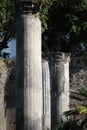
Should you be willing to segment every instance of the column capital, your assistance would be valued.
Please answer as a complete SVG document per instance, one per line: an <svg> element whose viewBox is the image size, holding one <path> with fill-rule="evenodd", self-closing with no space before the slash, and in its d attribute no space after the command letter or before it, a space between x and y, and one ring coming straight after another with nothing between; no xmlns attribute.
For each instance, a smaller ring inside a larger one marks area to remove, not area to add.
<svg viewBox="0 0 87 130"><path fill-rule="evenodd" d="M60 62L65 62L65 63L70 61L70 56L71 54L70 53L60 52L52 52L51 55L51 61Z"/></svg>
<svg viewBox="0 0 87 130"><path fill-rule="evenodd" d="M29 1L20 1L20 3L19 1L17 5L18 7L19 14L35 14L39 12L39 5L33 2Z"/></svg>

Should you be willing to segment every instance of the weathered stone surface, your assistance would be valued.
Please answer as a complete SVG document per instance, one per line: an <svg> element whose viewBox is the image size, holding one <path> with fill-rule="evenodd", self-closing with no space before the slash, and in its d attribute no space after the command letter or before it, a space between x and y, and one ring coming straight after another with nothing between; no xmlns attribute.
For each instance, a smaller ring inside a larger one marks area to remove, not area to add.
<svg viewBox="0 0 87 130"><path fill-rule="evenodd" d="M51 82L51 95L52 105L51 103L52 109L51 107L52 111L51 113L52 115L52 126L55 126L61 118L64 119L63 113L68 110L69 110L69 54L59 53L55 53L57 54L53 54L53 58L50 62L50 66Z"/></svg>
<svg viewBox="0 0 87 130"><path fill-rule="evenodd" d="M51 130L51 95L50 91L51 93L50 88L50 77L49 62L47 60L43 60L42 63L42 80L43 78L42 83L43 87L42 85L43 89L43 129L46 130Z"/></svg>
<svg viewBox="0 0 87 130"><path fill-rule="evenodd" d="M17 126L16 130L42 130L42 77L41 58L41 23L39 19L33 15L23 14L18 18L17 25L17 75L16 80L17 86L16 95L17 93L16 106L17 107L16 114L16 126Z"/></svg>
<svg viewBox="0 0 87 130"><path fill-rule="evenodd" d="M5 86L7 79L7 68L4 60L0 60L0 130L6 130L6 116L5 109L6 111L5 100Z"/></svg>
<svg viewBox="0 0 87 130"><path fill-rule="evenodd" d="M6 130L16 130L16 113L15 98L15 91L16 85L15 81L16 75L16 65L15 61L9 61L7 68L8 66L8 79L6 85L6 89L4 90L6 90L5 94L6 102Z"/></svg>
<svg viewBox="0 0 87 130"><path fill-rule="evenodd" d="M15 109L16 111L15 104L15 76L16 78L15 69L16 71L15 67L16 69L15 65L15 61L5 60L0 60L0 75L1 73L0 80L0 113L1 111L0 116L1 114L0 119L0 130L16 130L15 127L16 129L16 125L15 123L16 121L15 118L16 120L15 115L16 117Z"/></svg>
<svg viewBox="0 0 87 130"><path fill-rule="evenodd" d="M16 130L16 119L15 121L16 117L16 108L15 107L13 108L8 108L6 112L7 117L6 120L6 130Z"/></svg>

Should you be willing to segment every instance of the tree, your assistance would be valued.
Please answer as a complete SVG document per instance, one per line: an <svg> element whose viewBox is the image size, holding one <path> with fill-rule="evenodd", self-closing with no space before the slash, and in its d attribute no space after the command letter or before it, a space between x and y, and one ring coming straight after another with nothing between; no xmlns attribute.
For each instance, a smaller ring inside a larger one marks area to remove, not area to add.
<svg viewBox="0 0 87 130"><path fill-rule="evenodd" d="M87 12L87 0L70 0L62 0L58 1L54 1L49 10L48 15L47 26L48 24L48 33L49 37L48 46L51 47L50 49L54 48L54 51L58 51L58 50L56 50L57 47L55 46L60 46L59 51L72 51L73 47L77 44L81 42L82 42L86 43L87 39L87 16L86 18Z"/></svg>
<svg viewBox="0 0 87 130"><path fill-rule="evenodd" d="M0 55L3 56L3 52L2 54L1 52L4 48L8 48L8 43L15 35L15 24L14 15L15 13L14 8L14 4L12 0L4 0L0 2L0 51Z"/></svg>
<svg viewBox="0 0 87 130"><path fill-rule="evenodd" d="M17 5L16 7L18 1L16 0L4 0L0 2L0 56L4 56L4 54L2 52L3 49L8 48L8 42L14 38L15 36L15 32L16 34L15 30L16 24L15 26L16 22L17 15L16 11L17 7L16 9ZM40 5L40 8L42 8L42 5L46 7L42 9L44 10L41 10L41 14L40 17L41 15L42 24L43 28L46 28L47 24L46 26L46 16L48 12L49 11L47 11L51 4L51 0L41 0L43 1L39 0L35 0L33 1Z"/></svg>
<svg viewBox="0 0 87 130"><path fill-rule="evenodd" d="M48 48L50 52L51 51L72 51L74 46L79 43L82 42L86 43L87 39L86 37L87 33L87 1L85 0L63 0L35 0L32 2L36 2L40 7L40 17L42 24L43 43L45 43L45 47L42 48L44 52L45 50L44 48ZM8 41L12 39L15 35L15 16L17 16L15 8L15 3L16 5L18 1L12 0L4 0L0 2L0 42L0 52L5 48L7 48ZM24 1L29 1L27 0L26 0Z"/></svg>

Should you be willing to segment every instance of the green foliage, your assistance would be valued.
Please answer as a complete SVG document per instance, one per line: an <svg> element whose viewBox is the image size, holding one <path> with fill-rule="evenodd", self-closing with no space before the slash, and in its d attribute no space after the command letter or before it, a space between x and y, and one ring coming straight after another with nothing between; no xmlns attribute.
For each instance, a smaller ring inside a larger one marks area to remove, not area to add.
<svg viewBox="0 0 87 130"><path fill-rule="evenodd" d="M82 130L86 130L81 128L81 127L76 120L70 119L65 120L67 121L60 121L57 125L53 130Z"/></svg>
<svg viewBox="0 0 87 130"><path fill-rule="evenodd" d="M47 29L47 25L48 15L48 11L52 4L53 3L52 0L43 0L42 5L41 14L40 12L40 17L42 24L43 30L46 29Z"/></svg>
<svg viewBox="0 0 87 130"><path fill-rule="evenodd" d="M12 0L4 0L0 2L0 32L3 31L4 31L4 27L7 22L9 22L9 21L14 19L14 2L13 4Z"/></svg>
<svg viewBox="0 0 87 130"><path fill-rule="evenodd" d="M0 56L2 56L2 55L1 51L5 48L9 48L8 47L7 45L8 43L15 35L15 21L14 16L15 12L14 8L14 4L12 0L2 0L4 1L0 1ZM6 54L5 52L4 56Z"/></svg>
<svg viewBox="0 0 87 130"><path fill-rule="evenodd" d="M87 86L84 87L79 89L75 91L73 90L69 91L71 92L70 98L74 100L75 102L75 104L72 109L64 113L67 118L67 120L65 121L61 121L54 130L86 130L87 128Z"/></svg>
<svg viewBox="0 0 87 130"><path fill-rule="evenodd" d="M65 115L68 116L74 115L72 116L77 117L78 121L79 123L80 121L80 126L82 129L82 130L86 128L87 128L87 86L86 86L82 88L77 90L78 91L71 91L71 99L76 100L74 101L78 101L77 102L74 108L69 111L65 112Z"/></svg>
<svg viewBox="0 0 87 130"><path fill-rule="evenodd" d="M69 34L69 46L71 47L67 48L72 50L72 47L79 43L80 42L86 42L87 40L87 16L86 18L87 12L87 0L60 0L62 1L57 1L53 2L53 3L49 10L48 17L47 26L48 24L48 29L50 32L52 37L53 34L53 36L58 32L62 35L59 37ZM52 40L52 39L50 41L54 42ZM56 44L55 41L54 44ZM62 46L62 43L61 44Z"/></svg>
<svg viewBox="0 0 87 130"><path fill-rule="evenodd" d="M61 50L60 51L65 51L65 46L64 46L66 41L62 38L66 36L65 35L69 34L68 48L66 51L71 49L72 51L73 46L80 42L86 42L87 40L87 0L31 0L34 2L38 4L39 4L40 8L40 20L41 18L43 36L45 37L44 33L45 34L50 38L47 39L49 39L46 44L47 46L47 48L51 48L50 51L55 50L54 47L55 46L61 46ZM0 0L0 44L0 51L7 47L7 45L8 41L12 39L15 35L15 14L16 10L14 4L17 4L18 1L22 1L24 0ZM58 37L60 38L61 44L59 45ZM30 0L26 0L24 1L29 1ZM4 43L4 47L3 45ZM56 50L58 51L60 50ZM60 35L57 35L58 34Z"/></svg>
<svg viewBox="0 0 87 130"><path fill-rule="evenodd" d="M75 104L74 108L73 108L70 110L64 113L67 118L67 121L65 121L59 122L59 123L55 129L53 130L86 130L87 128L87 86L83 87L85 88L78 89L77 91L71 91L71 99L75 100L76 104Z"/></svg>
<svg viewBox="0 0 87 130"><path fill-rule="evenodd" d="M77 105L77 110L78 110L80 114L87 114L87 106L81 105Z"/></svg>

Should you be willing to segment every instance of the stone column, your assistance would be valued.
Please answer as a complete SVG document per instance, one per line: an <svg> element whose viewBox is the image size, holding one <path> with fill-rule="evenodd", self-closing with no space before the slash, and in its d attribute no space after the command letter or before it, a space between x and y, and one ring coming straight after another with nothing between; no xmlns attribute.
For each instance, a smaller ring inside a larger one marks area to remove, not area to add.
<svg viewBox="0 0 87 130"><path fill-rule="evenodd" d="M43 129L46 130L51 130L51 100L50 96L51 98L50 91L50 79L49 66L49 62L47 60L43 60L42 63L42 76L43 82L42 80L43 88Z"/></svg>
<svg viewBox="0 0 87 130"><path fill-rule="evenodd" d="M61 120L61 117L64 121L65 119L64 112L69 110L69 63L70 57L69 59L69 54L61 53L59 53L57 59L56 58L56 63L57 67L56 65L57 79L57 113L58 111L57 116L58 121Z"/></svg>
<svg viewBox="0 0 87 130"><path fill-rule="evenodd" d="M21 4L23 7L22 12L17 21L17 67L17 72L16 79L17 87L16 92L17 96L16 105L16 125L17 123L16 129L19 130L42 130L42 78L41 59L41 23L38 17L34 17L36 16L31 12L35 10L35 7L37 12L37 10L36 5L35 5L30 2L22 2Z"/></svg>
<svg viewBox="0 0 87 130"><path fill-rule="evenodd" d="M52 94L52 108L55 112L55 115L57 120L55 120L55 124L56 123L61 119L65 120L65 118L63 114L65 111L69 110L69 63L70 57L69 59L69 54L65 53L55 53L57 54L53 54L53 58L50 63L52 64L50 64L51 66L51 79L52 91L53 89ZM55 99L55 105L54 103L54 97ZM53 116L54 118L54 113ZM54 107L55 106L55 109ZM53 114L53 111L52 112Z"/></svg>

